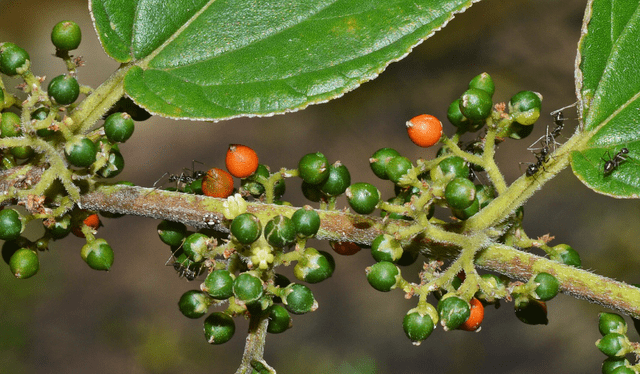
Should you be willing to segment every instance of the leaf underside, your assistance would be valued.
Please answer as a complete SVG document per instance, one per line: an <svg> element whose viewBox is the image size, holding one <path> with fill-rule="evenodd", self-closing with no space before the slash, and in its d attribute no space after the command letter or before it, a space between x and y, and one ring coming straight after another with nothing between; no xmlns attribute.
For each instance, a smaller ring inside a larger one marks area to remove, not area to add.
<svg viewBox="0 0 640 374"><path fill-rule="evenodd" d="M579 43L579 63L576 81L577 94L581 105L582 130L593 133L585 147L572 153L571 162L574 174L587 186L597 192L619 198L640 198L640 63L640 5L638 0L623 1L601 0L592 0L587 7L587 14L585 20L587 27ZM612 171L604 173L605 164L610 160L618 161ZM618 154L623 147L629 150L628 154Z"/></svg>
<svg viewBox="0 0 640 374"><path fill-rule="evenodd" d="M457 13L463 11L479 0L297 0L289 1L203 0L92 0L90 6L94 24L104 50L115 60L132 65L125 78L125 91L135 102L154 114L179 119L210 120L215 121L243 116L263 116L293 111L338 97L380 74L387 65L404 57L417 45L441 28Z"/></svg>

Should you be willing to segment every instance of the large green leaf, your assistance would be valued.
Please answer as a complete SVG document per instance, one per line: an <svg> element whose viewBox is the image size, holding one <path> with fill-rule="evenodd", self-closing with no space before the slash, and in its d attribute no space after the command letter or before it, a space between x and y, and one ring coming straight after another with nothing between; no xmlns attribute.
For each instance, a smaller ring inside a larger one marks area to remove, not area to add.
<svg viewBox="0 0 640 374"><path fill-rule="evenodd" d="M579 44L579 63L576 82L578 98L581 104L582 129L590 138L586 146L572 153L572 167L574 172L582 182L597 192L621 198L640 198L640 5L638 0L619 1L607 0L593 0L588 3L583 35ZM605 173L605 164L611 159L619 161L612 171ZM619 153L624 147L628 150L628 154Z"/></svg>
<svg viewBox="0 0 640 374"><path fill-rule="evenodd" d="M388 64L404 57L415 46L446 24L457 12L461 12L479 0L268 0L91 0L90 5L95 27L105 51L118 62L133 64L125 79L125 91L137 103L153 113L174 118L217 120L241 116L267 115L296 110L337 97L380 74Z"/></svg>

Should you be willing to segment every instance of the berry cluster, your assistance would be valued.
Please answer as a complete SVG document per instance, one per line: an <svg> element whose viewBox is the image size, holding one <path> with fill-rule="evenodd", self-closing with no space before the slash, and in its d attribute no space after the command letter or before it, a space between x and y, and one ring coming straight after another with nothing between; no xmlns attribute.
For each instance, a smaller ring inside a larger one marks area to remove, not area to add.
<svg viewBox="0 0 640 374"><path fill-rule="evenodd" d="M602 364L602 374L636 374L640 372L640 344L631 342L627 336L627 324L622 316L614 313L601 313L599 316L598 328L602 336L596 343L597 348L608 357ZM633 319L635 328L640 332L640 320ZM634 364L630 363L626 356L633 355Z"/></svg>

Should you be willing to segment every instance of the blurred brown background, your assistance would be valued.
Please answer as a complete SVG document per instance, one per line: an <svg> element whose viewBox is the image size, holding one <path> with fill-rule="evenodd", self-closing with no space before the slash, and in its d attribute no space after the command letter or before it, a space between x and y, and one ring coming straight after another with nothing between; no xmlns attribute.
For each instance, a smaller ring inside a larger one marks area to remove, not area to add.
<svg viewBox="0 0 640 374"><path fill-rule="evenodd" d="M575 102L573 75L574 60L585 1L516 0L510 1L485 0L455 18L446 28L416 48L406 59L392 65L377 79L336 100L292 114L267 118L241 119L213 124L153 118L137 126L135 136L121 147L128 166L118 178L149 187L166 171L177 173L197 159L209 167L222 167L228 143L248 144L258 152L261 162L274 167L295 167L300 156L313 151L322 151L332 162L339 159L350 168L353 181L375 182L388 198L392 187L376 180L366 161L377 148L392 146L411 159L433 157L435 151L416 148L405 135L404 122L416 114L429 113L445 119L447 105L465 89L470 78L486 70L496 82L495 101L505 101L524 88L542 93L544 113ZM182 293L200 284L179 279L171 267L163 266L171 253L158 239L154 220L128 217L105 221L98 236L107 238L116 252L116 261L110 273L92 271L78 256L82 241L74 237L53 244L50 252L41 254L41 272L30 280L13 280L6 265L0 269L0 373L140 373L235 372L241 356L247 322L238 320L236 337L223 346L209 346L202 337L202 320L189 320L181 315L176 304ZM315 313L294 317L294 329L267 338L266 358L281 374L314 373L598 373L604 356L595 348L599 307L561 295L549 303L549 326L520 324L507 302L499 309L488 308L481 333L435 331L420 347L413 347L402 331L401 318L417 301L404 299L400 292L380 293L368 286L363 269L373 262L366 250L354 257L339 257L333 278L312 287L321 307ZM569 243L581 253L585 268L630 282L639 282L637 241L640 236L637 201L619 201L594 194L566 170L545 186L526 206L525 227L532 238L549 232L557 238L552 244ZM83 28L83 42L76 52L88 62L78 75L81 83L97 86L118 67L102 52L92 27L86 1L2 0L0 4L0 40L18 43L30 53L34 72L51 78L64 72L62 62L54 58L49 36L52 25L63 19L75 20ZM497 160L509 183L523 173L517 161L533 161L528 140L502 143ZM303 204L297 181L290 181L286 196L296 205ZM552 121L543 115L531 138L536 139ZM415 281L416 267L402 271L407 278ZM319 249L328 250L328 243L314 243ZM3 78L9 88L20 82ZM569 120L568 136L577 122ZM447 122L445 132L453 134L453 127Z"/></svg>

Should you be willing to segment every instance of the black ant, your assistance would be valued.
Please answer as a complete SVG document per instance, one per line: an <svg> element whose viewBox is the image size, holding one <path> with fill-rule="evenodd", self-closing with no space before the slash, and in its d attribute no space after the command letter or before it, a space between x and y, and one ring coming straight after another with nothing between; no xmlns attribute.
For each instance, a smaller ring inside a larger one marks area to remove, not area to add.
<svg viewBox="0 0 640 374"><path fill-rule="evenodd" d="M168 174L168 181L171 183L176 182L177 186L181 184L182 185L186 185L191 183L203 177L206 173L205 171L195 170L195 163L203 164L201 162L193 160L191 169L184 168L182 173L178 174L172 174L166 171L155 183L154 181L153 187L155 188L157 183Z"/></svg>
<svg viewBox="0 0 640 374"><path fill-rule="evenodd" d="M179 262L175 256L175 254L172 254L168 261L164 265L170 266L169 262L173 259L173 263L171 265L178 274L179 278L184 278L188 281L192 281L200 274L200 269L191 269L190 263L187 267L183 264L186 262L187 263L191 262L188 259L183 262Z"/></svg>
<svg viewBox="0 0 640 374"><path fill-rule="evenodd" d="M548 125L546 130L546 134L541 137L533 143L527 149L531 151L541 150L548 147L551 143L555 151L556 146L560 144L556 140L560 135L564 127L564 121L569 118L565 118L560 110L551 113L555 127L550 132ZM544 144L542 148L534 148L534 145L539 144L537 143Z"/></svg>
<svg viewBox="0 0 640 374"><path fill-rule="evenodd" d="M549 148L546 143L542 148L540 148L538 152L534 152L534 157L535 155L537 161L534 163L529 163L529 166L527 167L526 174L529 178L533 176L542 168L544 171L544 163L548 162L550 157L550 152Z"/></svg>
<svg viewBox="0 0 640 374"><path fill-rule="evenodd" d="M627 159L626 156L629 152L628 148L624 147L618 153L612 157L608 150L607 152L608 160L601 158L605 162L604 164L603 171L605 176L610 174L613 171L623 162Z"/></svg>

